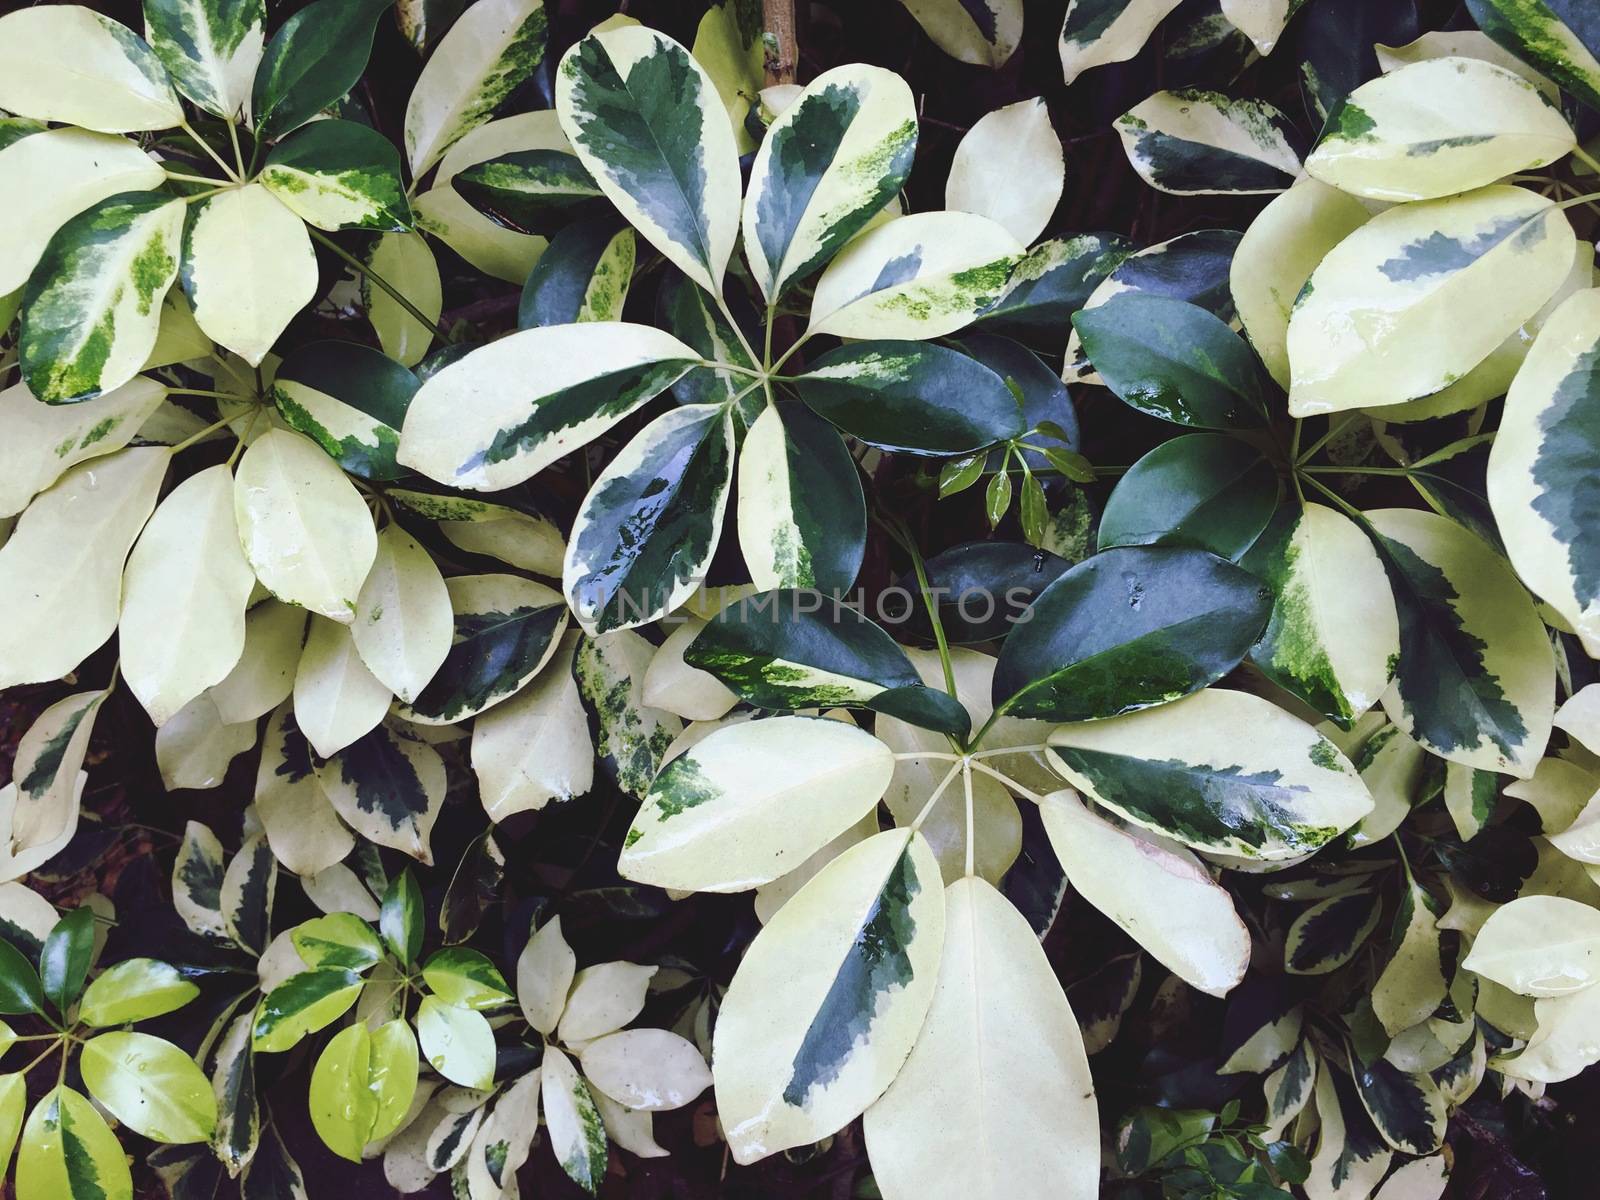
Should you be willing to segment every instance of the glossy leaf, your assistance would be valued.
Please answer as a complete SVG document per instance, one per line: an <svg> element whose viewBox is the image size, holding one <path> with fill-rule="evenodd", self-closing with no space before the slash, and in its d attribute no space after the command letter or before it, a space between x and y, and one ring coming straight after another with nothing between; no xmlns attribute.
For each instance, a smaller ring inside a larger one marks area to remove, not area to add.
<svg viewBox="0 0 1600 1200"><path fill-rule="evenodd" d="M826 71L815 78L769 127L751 170L751 184L743 206L743 238L753 275L765 298L774 302L791 286L825 264L896 196L909 173L917 142L917 115L910 89L898 75L876 67L854 64Z"/></svg>
<svg viewBox="0 0 1600 1200"><path fill-rule="evenodd" d="M656 419L615 457L593 485L572 527L563 572L563 587L568 604L588 633L635 627L654 620L682 604L699 585L718 543L733 471L734 431L731 413L717 406L694 405L672 409Z"/></svg>
<svg viewBox="0 0 1600 1200"><path fill-rule="evenodd" d="M736 601L717 614L685 652L685 662L714 674L750 704L779 711L837 705L866 707L920 725L963 736L969 729L970 717L946 694L926 687L903 651L886 633L863 616L817 593L782 589Z"/></svg>
<svg viewBox="0 0 1600 1200"><path fill-rule="evenodd" d="M1078 721L1108 717L1176 699L1218 680L1240 662L1267 622L1269 599L1258 580L1207 551L1175 547L1126 547L1103 552L1063 574L1043 590L1007 638L994 677L993 702L1012 716Z"/></svg>
<svg viewBox="0 0 1600 1200"><path fill-rule="evenodd" d="M701 286L718 295L737 233L741 187L736 148L730 123L711 79L680 44L652 30L634 24L591 34L566 53L556 71L556 110L578 156L608 198L652 245Z"/></svg>

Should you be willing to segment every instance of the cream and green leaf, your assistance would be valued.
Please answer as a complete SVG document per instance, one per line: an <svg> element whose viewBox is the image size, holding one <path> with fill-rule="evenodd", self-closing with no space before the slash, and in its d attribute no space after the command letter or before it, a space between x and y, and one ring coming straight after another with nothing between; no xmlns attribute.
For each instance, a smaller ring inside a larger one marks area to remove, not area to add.
<svg viewBox="0 0 1600 1200"><path fill-rule="evenodd" d="M670 385L700 359L697 353L674 337L653 327L619 322L590 322L524 330L473 351L429 377L407 409L398 452L398 462L444 484L475 490L498 490L520 483L568 453L588 443Z"/></svg>
<svg viewBox="0 0 1600 1200"><path fill-rule="evenodd" d="M787 715L722 727L667 764L656 777L626 837L617 870L626 878L663 887L700 891L742 891L768 883L796 867L875 807L894 771L893 755L879 739L847 723L822 718ZM790 762L791 770L774 775L771 764L780 760ZM797 807L804 805L804 821L796 820Z"/></svg>
<svg viewBox="0 0 1600 1200"><path fill-rule="evenodd" d="M1113 719L1060 726L1050 736L1050 760L1081 793L1137 825L1161 833L1188 846L1266 862L1300 857L1315 851L1361 820L1372 809L1372 798L1349 759L1316 730L1280 708L1249 693L1210 688L1178 701Z"/></svg>
<svg viewBox="0 0 1600 1200"><path fill-rule="evenodd" d="M315 122L279 144L268 155L258 179L278 200L306 222L324 230L357 228L397 232L410 230L413 219L401 177L399 155L390 142L374 130L351 120L329 119Z"/></svg>
<svg viewBox="0 0 1600 1200"><path fill-rule="evenodd" d="M839 706L868 708L920 726L965 736L970 728L970 716L961 704L942 690L927 687L902 648L870 619L820 593L787 588L746 597L727 605L706 626L684 652L685 662L713 674L749 704L778 711Z"/></svg>
<svg viewBox="0 0 1600 1200"><path fill-rule="evenodd" d="M1272 617L1250 653L1250 660L1275 682L1345 729L1376 703L1389 684L1400 649L1398 615L1382 562L1363 530L1341 512L1318 503L1283 506L1241 564L1268 584L1273 590Z"/></svg>
<svg viewBox="0 0 1600 1200"><path fill-rule="evenodd" d="M145 30L152 50L166 68L177 90L209 113L229 121L238 116L250 97L252 83L265 46L266 6L264 0L144 0Z"/></svg>
<svg viewBox="0 0 1600 1200"><path fill-rule="evenodd" d="M463 135L487 122L504 100L537 70L546 53L548 15L541 0L479 0L469 6L429 56L408 100L404 122L404 140L412 178L419 179Z"/></svg>
<svg viewBox="0 0 1600 1200"><path fill-rule="evenodd" d="M576 153L607 197L652 245L697 283L717 296L738 233L741 179L732 127L713 81L682 45L653 30L632 24L593 33L568 51L556 69L555 109Z"/></svg>
<svg viewBox="0 0 1600 1200"><path fill-rule="evenodd" d="M1472 58L1448 57L1416 62L1371 81L1354 90L1330 115L1322 137L1305 166L1313 177L1364 199L1394 202L1432 199L1468 191L1516 173L1532 171L1561 159L1573 149L1577 139L1560 112L1531 82L1501 67Z"/></svg>
<svg viewBox="0 0 1600 1200"><path fill-rule="evenodd" d="M1185 90L1158 92L1117 119L1116 127L1131 165L1151 187L1173 194L1254 194L1280 192L1291 186L1302 170L1300 160L1291 143L1293 125L1273 106L1257 100L1233 100L1214 92Z"/></svg>
<svg viewBox="0 0 1600 1200"><path fill-rule="evenodd" d="M953 332L972 322L1001 297L1013 268L1022 258L1026 249L1003 227L986 217L958 212L927 212L894 219L863 234L835 256L815 284L807 335L828 334L848 338L931 339Z"/></svg>
<svg viewBox="0 0 1600 1200"><path fill-rule="evenodd" d="M801 405L781 404L766 408L747 432L738 461L738 536L743 559L755 586L763 591L779 587L813 588L826 592L846 592L855 582L866 547L866 510L856 465L838 432Z"/></svg>
<svg viewBox="0 0 1600 1200"><path fill-rule="evenodd" d="M917 118L911 90L897 74L875 67L853 64L819 74L768 129L751 170L751 184L743 205L743 237L753 276L768 302L774 303L791 286L825 264L898 194L909 173L917 142Z"/></svg>
<svg viewBox="0 0 1600 1200"><path fill-rule="evenodd" d="M446 767L438 752L428 744L381 725L316 767L316 776L329 802L350 828L372 843L401 851L425 863L431 862L430 833L444 802L447 785Z"/></svg>
<svg viewBox="0 0 1600 1200"><path fill-rule="evenodd" d="M1600 401L1600 290L1586 290L1568 299L1546 323L1512 385L1489 461L1487 494L1509 556L1521 580L1573 625L1588 651L1600 654L1600 546L1591 527L1593 469L1600 451L1600 434L1592 414Z"/></svg>
<svg viewBox="0 0 1600 1200"><path fill-rule="evenodd" d="M1600 110L1600 33L1583 0L1466 0L1468 10L1481 30L1516 57L1531 64L1594 109Z"/></svg>
<svg viewBox="0 0 1600 1200"><path fill-rule="evenodd" d="M699 587L719 541L734 467L735 433L731 411L720 405L689 405L667 410L618 453L594 483L573 524L563 569L563 593L579 623L591 634L630 628L653 621L680 606Z"/></svg>
<svg viewBox="0 0 1600 1200"><path fill-rule="evenodd" d="M1295 301L1286 341L1291 371L1290 414L1299 417L1393 404L1431 394L1467 374L1545 303L1566 277L1575 253L1575 238L1566 216L1551 200L1527 189L1495 184L1466 194L1392 207L1346 237L1322 260Z"/></svg>
<svg viewBox="0 0 1600 1200"><path fill-rule="evenodd" d="M714 1032L712 1064L718 1110L734 1160L745 1163L831 1135L863 1112L898 1075L922 1029L936 990L945 938L945 899L936 860L919 832L900 830L881 833L855 846L830 863L777 912L749 947L723 999Z"/></svg>
<svg viewBox="0 0 1600 1200"><path fill-rule="evenodd" d="M70 218L113 195L156 189L165 180L162 168L132 140L67 126L36 132L0 148L0 180L8 198L7 220L0 228L0 296L21 289L57 229Z"/></svg>
<svg viewBox="0 0 1600 1200"><path fill-rule="evenodd" d="M945 940L933 998L911 1054L886 1092L865 1111L865 1136L877 1184L886 1200L955 1200L995 1194L1031 1200L1095 1195L1099 1187L1100 1153L1094 1087L1077 1019L1033 930L1009 900L982 879L964 878L945 888ZM933 1129L941 1130L942 1153L928 1154L927 1135Z"/></svg>
<svg viewBox="0 0 1600 1200"><path fill-rule="evenodd" d="M1137 55L1160 22L1180 5L1181 0L1070 0L1059 39L1059 51L1066 84L1070 85L1085 71L1094 67L1128 60Z"/></svg>
<svg viewBox="0 0 1600 1200"><path fill-rule="evenodd" d="M442 663L412 703L400 709L405 719L428 725L447 725L472 717L522 690L552 657L570 618L559 594L547 586L509 574L456 576L446 581L454 622L453 639Z"/></svg>
<svg viewBox="0 0 1600 1200"><path fill-rule="evenodd" d="M162 298L177 275L185 212L184 202L156 192L125 192L102 200L64 223L50 238L24 290L19 350L23 378L36 398L49 403L68 403L91 399L127 383L141 369L157 340Z"/></svg>
<svg viewBox="0 0 1600 1200"><path fill-rule="evenodd" d="M1463 765L1525 777L1532 775L1549 739L1554 714L1555 682L1553 655L1532 601L1506 562L1478 537L1447 518L1422 510L1386 509L1368 513L1392 587L1399 616L1400 650L1394 688L1384 696L1384 706L1396 723L1431 752Z"/></svg>

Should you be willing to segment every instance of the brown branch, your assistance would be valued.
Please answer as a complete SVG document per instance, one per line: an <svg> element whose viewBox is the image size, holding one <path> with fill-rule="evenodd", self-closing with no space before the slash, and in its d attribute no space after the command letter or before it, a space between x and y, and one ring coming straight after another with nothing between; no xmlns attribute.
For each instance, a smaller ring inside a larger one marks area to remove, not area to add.
<svg viewBox="0 0 1600 1200"><path fill-rule="evenodd" d="M771 86L795 82L798 59L796 27L795 0L763 0L765 37L765 84Z"/></svg>

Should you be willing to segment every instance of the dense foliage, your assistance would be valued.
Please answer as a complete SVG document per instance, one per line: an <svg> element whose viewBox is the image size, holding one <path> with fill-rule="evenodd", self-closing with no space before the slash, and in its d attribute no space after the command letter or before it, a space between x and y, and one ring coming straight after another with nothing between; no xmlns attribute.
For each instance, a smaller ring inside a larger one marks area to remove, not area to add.
<svg viewBox="0 0 1600 1200"><path fill-rule="evenodd" d="M1600 1058L1600 314L1593 239L1600 202L1600 18L1585 0L905 0L899 5L388 0L143 0L142 10L39 3L0 16L0 707L13 759L0 810L0 1161L21 1200L444 1194L484 1200L539 1194L1392 1200L1589 1194L1563 1131L1599 1111L1577 1078Z"/></svg>

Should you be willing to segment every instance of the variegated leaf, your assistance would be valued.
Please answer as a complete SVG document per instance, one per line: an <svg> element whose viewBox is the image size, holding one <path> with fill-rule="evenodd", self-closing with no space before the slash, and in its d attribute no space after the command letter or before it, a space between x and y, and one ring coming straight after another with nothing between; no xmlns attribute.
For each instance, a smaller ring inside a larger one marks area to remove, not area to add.
<svg viewBox="0 0 1600 1200"><path fill-rule="evenodd" d="M1312 727L1266 701L1247 693L1210 688L1176 702L1111 719L1058 727L1049 739L1052 762L1079 791L1126 819L1196 848L1267 861L1300 857L1326 844L1371 811L1372 798L1350 761Z"/></svg>
<svg viewBox="0 0 1600 1200"><path fill-rule="evenodd" d="M1153 187L1172 194L1254 194L1280 192L1291 186L1302 167L1290 139L1294 129L1283 114L1265 102L1247 99L1233 100L1214 92L1187 90L1158 92L1119 118L1115 124L1132 167Z"/></svg>
<svg viewBox="0 0 1600 1200"><path fill-rule="evenodd" d="M1342 513L1318 503L1282 506L1255 545L1241 561L1244 567L1268 583L1274 593L1273 615L1249 657L1269 677L1345 729L1376 703L1389 684L1400 649L1398 616L1383 564L1365 533Z"/></svg>
<svg viewBox="0 0 1600 1200"><path fill-rule="evenodd" d="M259 176L260 182L291 211L310 224L327 231L354 228L401 232L411 228L412 216L400 172L399 156L391 144L373 129L352 121L329 119L312 123L275 147L268 156Z"/></svg>
<svg viewBox="0 0 1600 1200"><path fill-rule="evenodd" d="M1479 28L1516 57L1531 64L1594 109L1600 110L1600 36L1584 0L1466 0L1467 7Z"/></svg>
<svg viewBox="0 0 1600 1200"><path fill-rule="evenodd" d="M399 462L445 484L475 490L499 490L521 482L566 454L586 444L660 392L700 358L679 340L653 327L617 322L591 322L525 330L480 348L429 377L408 408L398 454Z"/></svg>
<svg viewBox="0 0 1600 1200"><path fill-rule="evenodd" d="M582 636L574 654L571 671L588 716L595 759L624 792L643 801L669 747L684 728L684 721L669 712L646 705L643 698L643 683L655 649L639 632L620 628L596 637Z"/></svg>
<svg viewBox="0 0 1600 1200"><path fill-rule="evenodd" d="M866 1110L865 1134L877 1184L886 1200L949 1200L982 1195L1004 1195L1022 1200L1084 1200L1099 1193L1100 1154L1094 1086L1077 1021L1032 929L1007 899L982 879L965 878L946 888L944 950L930 1008L911 1054L886 1093ZM928 1154L927 1135L939 1129L945 1153Z"/></svg>
<svg viewBox="0 0 1600 1200"><path fill-rule="evenodd" d="M287 870L308 878L341 862L354 846L354 838L338 817L315 771L310 745L298 725L291 705L285 703L269 716L254 789L254 806L275 857Z"/></svg>
<svg viewBox="0 0 1600 1200"><path fill-rule="evenodd" d="M125 384L142 368L158 338L162 298L178 272L180 243L185 211L184 202L156 192L127 192L104 199L66 222L50 238L24 290L19 350L23 376L35 397L50 404L88 400Z"/></svg>
<svg viewBox="0 0 1600 1200"><path fill-rule="evenodd" d="M557 592L547 586L506 573L455 577L445 581L453 613L453 640L443 662L413 702L399 711L405 719L426 725L450 725L475 715L519 692L550 661L570 617Z"/></svg>
<svg viewBox="0 0 1600 1200"><path fill-rule="evenodd" d="M587 1083L579 1076L570 1059L559 1049L547 1047L542 1068L541 1097L545 1121L556 1157L569 1178L592 1195L598 1195L608 1160L608 1144L600 1117Z"/></svg>
<svg viewBox="0 0 1600 1200"><path fill-rule="evenodd" d="M768 129L751 170L751 185L743 206L743 237L753 276L769 302L775 303L787 288L825 264L896 196L909 173L917 141L916 111L910 89L897 74L875 67L856 64L826 71L813 80Z"/></svg>
<svg viewBox="0 0 1600 1200"><path fill-rule="evenodd" d="M0 20L0 109L21 116L113 133L168 129L184 118L166 70L149 45L123 24L79 4L18 8Z"/></svg>
<svg viewBox="0 0 1600 1200"><path fill-rule="evenodd" d="M1066 83L1070 86L1081 73L1096 66L1125 61L1137 55L1158 24L1179 5L1180 0L1070 0L1059 40L1059 50Z"/></svg>
<svg viewBox="0 0 1600 1200"><path fill-rule="evenodd" d="M1559 160L1572 150L1577 139L1559 111L1534 85L1513 72L1475 59L1450 57L1417 62L1371 81L1354 90L1330 115L1319 144L1305 164L1309 174L1344 191L1369 199L1394 202L1431 199L1472 190L1514 173L1530 171Z"/></svg>
<svg viewBox="0 0 1600 1200"><path fill-rule="evenodd" d="M473 208L451 184L456 174L476 164L514 152L547 150L570 154L571 149L552 110L540 110L490 122L465 134L447 152L436 170L433 187L415 198L413 208L418 228L439 239L477 269L493 277L521 285L547 244L545 237L524 234L505 228Z"/></svg>
<svg viewBox="0 0 1600 1200"><path fill-rule="evenodd" d="M681 605L701 583L719 541L733 469L735 437L731 412L721 406L695 405L673 408L657 418L614 458L593 485L573 525L563 570L563 586L568 604L586 631L595 634L649 623Z"/></svg>
<svg viewBox="0 0 1600 1200"><path fill-rule="evenodd" d="M636 238L632 230L607 215L576 222L556 234L525 283L518 309L518 327L523 328L620 319L631 283L636 260Z"/></svg>
<svg viewBox="0 0 1600 1200"><path fill-rule="evenodd" d="M211 114L230 121L237 116L250 97L252 83L265 46L266 7L264 0L145 0L143 7L147 37L154 52L170 74L178 91Z"/></svg>
<svg viewBox="0 0 1600 1200"><path fill-rule="evenodd" d="M113 195L157 189L165 178L161 167L132 140L71 127L61 127L34 134L0 148L0 183L5 186L8 199L7 221L0 228L0 295L20 290L57 229L69 218Z"/></svg>
<svg viewBox="0 0 1600 1200"><path fill-rule="evenodd" d="M997 70L1010 59L1021 40L1024 21L1023 0L977 0L976 4L961 0L900 0L908 11L939 48L959 61Z"/></svg>
<svg viewBox="0 0 1600 1200"><path fill-rule="evenodd" d="M431 863L430 832L442 806L447 782L444 763L437 751L425 743L381 725L316 768L316 776L333 807L351 828L369 841L399 850L426 864Z"/></svg>
<svg viewBox="0 0 1600 1200"><path fill-rule="evenodd" d="M847 338L932 339L951 333L967 325L1000 298L1012 270L1026 250L1006 229L988 218L968 213L931 212L898 218L860 236L835 257L817 282L811 305L808 335L829 334Z"/></svg>
<svg viewBox="0 0 1600 1200"><path fill-rule="evenodd" d="M407 103L404 125L405 146L412 177L417 180L463 135L486 122L497 107L538 68L547 48L547 17L542 0L481 0L469 6L430 55Z"/></svg>
<svg viewBox="0 0 1600 1200"><path fill-rule="evenodd" d="M1349 235L1323 259L1302 290L1291 315L1287 341L1291 372L1290 413L1301 418L1352 408L1394 404L1436 392L1475 367L1546 302L1567 275L1575 253L1575 239L1567 218L1549 199L1522 188L1496 184L1464 195L1392 207Z"/></svg>
<svg viewBox="0 0 1600 1200"><path fill-rule="evenodd" d="M71 824L78 804L77 781L85 759L96 717L108 692L94 691L73 694L49 706L37 717L18 742L11 775L16 790L11 832L13 854L53 842Z"/></svg>
<svg viewBox="0 0 1600 1200"><path fill-rule="evenodd" d="M1585 417L1600 400L1600 290L1586 290L1567 300L1546 323L1512 385L1489 461L1487 488L1497 527L1519 577L1572 624L1590 654L1600 653L1600 547L1586 518L1591 471L1600 457L1600 441Z"/></svg>
<svg viewBox="0 0 1600 1200"><path fill-rule="evenodd" d="M1436 513L1409 509L1386 509L1368 513L1393 587L1400 621L1400 651L1394 688L1383 697L1391 719L1431 752L1456 763L1526 778L1532 774L1549 739L1554 713L1554 665L1549 643L1532 602L1504 560L1474 534Z"/></svg>
<svg viewBox="0 0 1600 1200"><path fill-rule="evenodd" d="M857 468L838 432L801 405L779 404L765 408L746 434L738 462L738 535L743 558L755 586L762 591L780 587L811 588L826 592L846 592L854 585L865 549L866 511Z"/></svg>
<svg viewBox="0 0 1600 1200"><path fill-rule="evenodd" d="M10 517L22 511L34 495L56 482L65 471L80 462L116 452L128 444L163 401L167 388L147 376L136 376L121 387L92 399L69 405L50 405L37 400L23 382L0 391L0 513Z"/></svg>
<svg viewBox="0 0 1600 1200"><path fill-rule="evenodd" d="M894 771L893 755L879 739L845 722L793 715L726 726L666 764L655 780L625 839L617 870L626 878L658 886L695 891L742 891L770 882L795 867L875 807ZM802 824L793 821L796 798L806 796L808 817ZM772 765L782 760L792 768L775 776Z"/></svg>
<svg viewBox="0 0 1600 1200"><path fill-rule="evenodd" d="M712 293L720 296L722 279L737 235L741 189L738 156L731 125L712 80L682 45L653 30L635 24L593 33L568 51L556 69L555 109L577 154L601 188L634 227L671 262Z"/></svg>
<svg viewBox="0 0 1600 1200"><path fill-rule="evenodd" d="M945 939L945 903L937 864L921 834L899 829L869 838L830 863L771 919L748 949L724 998L714 1031L713 1064L718 1109L734 1159L744 1164L829 1135L850 1122L878 1098L906 1063L933 998Z"/></svg>

